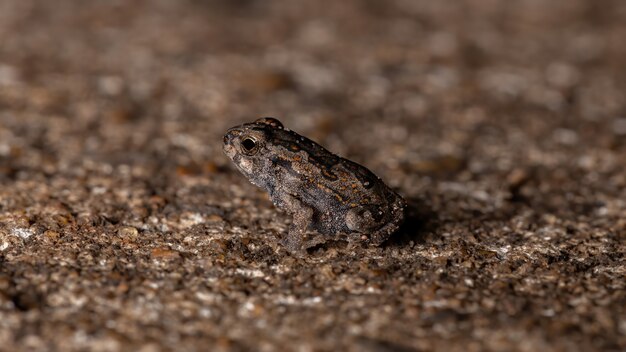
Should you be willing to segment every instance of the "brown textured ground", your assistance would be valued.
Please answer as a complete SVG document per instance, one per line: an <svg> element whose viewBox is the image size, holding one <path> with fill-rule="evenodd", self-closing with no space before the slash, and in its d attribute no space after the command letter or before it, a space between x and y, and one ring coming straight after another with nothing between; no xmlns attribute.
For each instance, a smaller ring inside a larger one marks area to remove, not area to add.
<svg viewBox="0 0 626 352"><path fill-rule="evenodd" d="M207 350L329 350L335 347L372 351L411 350L626 350L626 45L626 2L620 0L310 1L54 1L0 0L0 350ZM314 250L307 259L293 259L275 241L286 232L290 220L230 166L221 151L221 136L227 127L265 115L279 116L287 126L372 169L412 202L410 222L383 248L347 249L340 243Z"/></svg>

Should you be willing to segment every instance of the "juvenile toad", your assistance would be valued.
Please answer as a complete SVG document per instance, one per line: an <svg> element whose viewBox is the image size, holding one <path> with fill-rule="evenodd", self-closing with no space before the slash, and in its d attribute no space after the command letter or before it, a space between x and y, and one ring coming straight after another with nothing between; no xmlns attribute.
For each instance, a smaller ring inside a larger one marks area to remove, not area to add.
<svg viewBox="0 0 626 352"><path fill-rule="evenodd" d="M224 137L223 150L241 172L254 184L266 190L275 206L293 215L293 222L286 237L281 242L290 252L298 252L309 246L337 236L346 236L351 241L366 241L377 246L385 241L402 224L406 204L403 198L388 187L375 175L365 167L335 155L316 143L284 127L281 122L273 118L262 118L253 122L234 127L228 130ZM315 231L321 235L312 241L303 242L307 231Z"/></svg>

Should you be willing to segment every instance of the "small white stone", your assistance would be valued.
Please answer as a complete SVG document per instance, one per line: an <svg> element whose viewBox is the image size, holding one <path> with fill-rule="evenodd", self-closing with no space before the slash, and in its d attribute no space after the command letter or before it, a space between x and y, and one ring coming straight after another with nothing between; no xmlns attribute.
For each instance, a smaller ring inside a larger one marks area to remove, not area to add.
<svg viewBox="0 0 626 352"><path fill-rule="evenodd" d="M33 234L29 229L21 228L15 228L14 230L13 228L12 234L19 237L23 239L27 239L33 235Z"/></svg>

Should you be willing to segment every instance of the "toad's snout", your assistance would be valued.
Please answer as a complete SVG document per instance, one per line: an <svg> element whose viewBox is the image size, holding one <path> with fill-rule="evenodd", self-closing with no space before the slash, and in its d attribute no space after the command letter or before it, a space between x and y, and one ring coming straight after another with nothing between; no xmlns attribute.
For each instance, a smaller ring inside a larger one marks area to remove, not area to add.
<svg viewBox="0 0 626 352"><path fill-rule="evenodd" d="M233 130L228 130L224 136L223 137L223 142L224 146L232 144L235 137L235 134Z"/></svg>
<svg viewBox="0 0 626 352"><path fill-rule="evenodd" d="M231 129L231 130L227 131L225 135L223 137L223 150L226 155L230 158L233 159L237 152L235 148L235 142L236 138L239 133L238 132Z"/></svg>

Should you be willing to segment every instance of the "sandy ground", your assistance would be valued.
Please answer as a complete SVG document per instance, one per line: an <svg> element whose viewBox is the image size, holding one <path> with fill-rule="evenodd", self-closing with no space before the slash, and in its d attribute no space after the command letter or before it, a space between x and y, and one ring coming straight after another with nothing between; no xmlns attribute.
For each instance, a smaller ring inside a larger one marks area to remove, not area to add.
<svg viewBox="0 0 626 352"><path fill-rule="evenodd" d="M306 1L166 1L0 0L0 350L141 350L295 350L414 351L425 350L626 351L626 3L620 0ZM276 241L285 234L291 220L233 168L221 151L221 136L228 127L263 116L273 116L339 154L366 165L410 201L409 222L383 248L349 248L339 242L313 249L306 259L292 258Z"/></svg>

